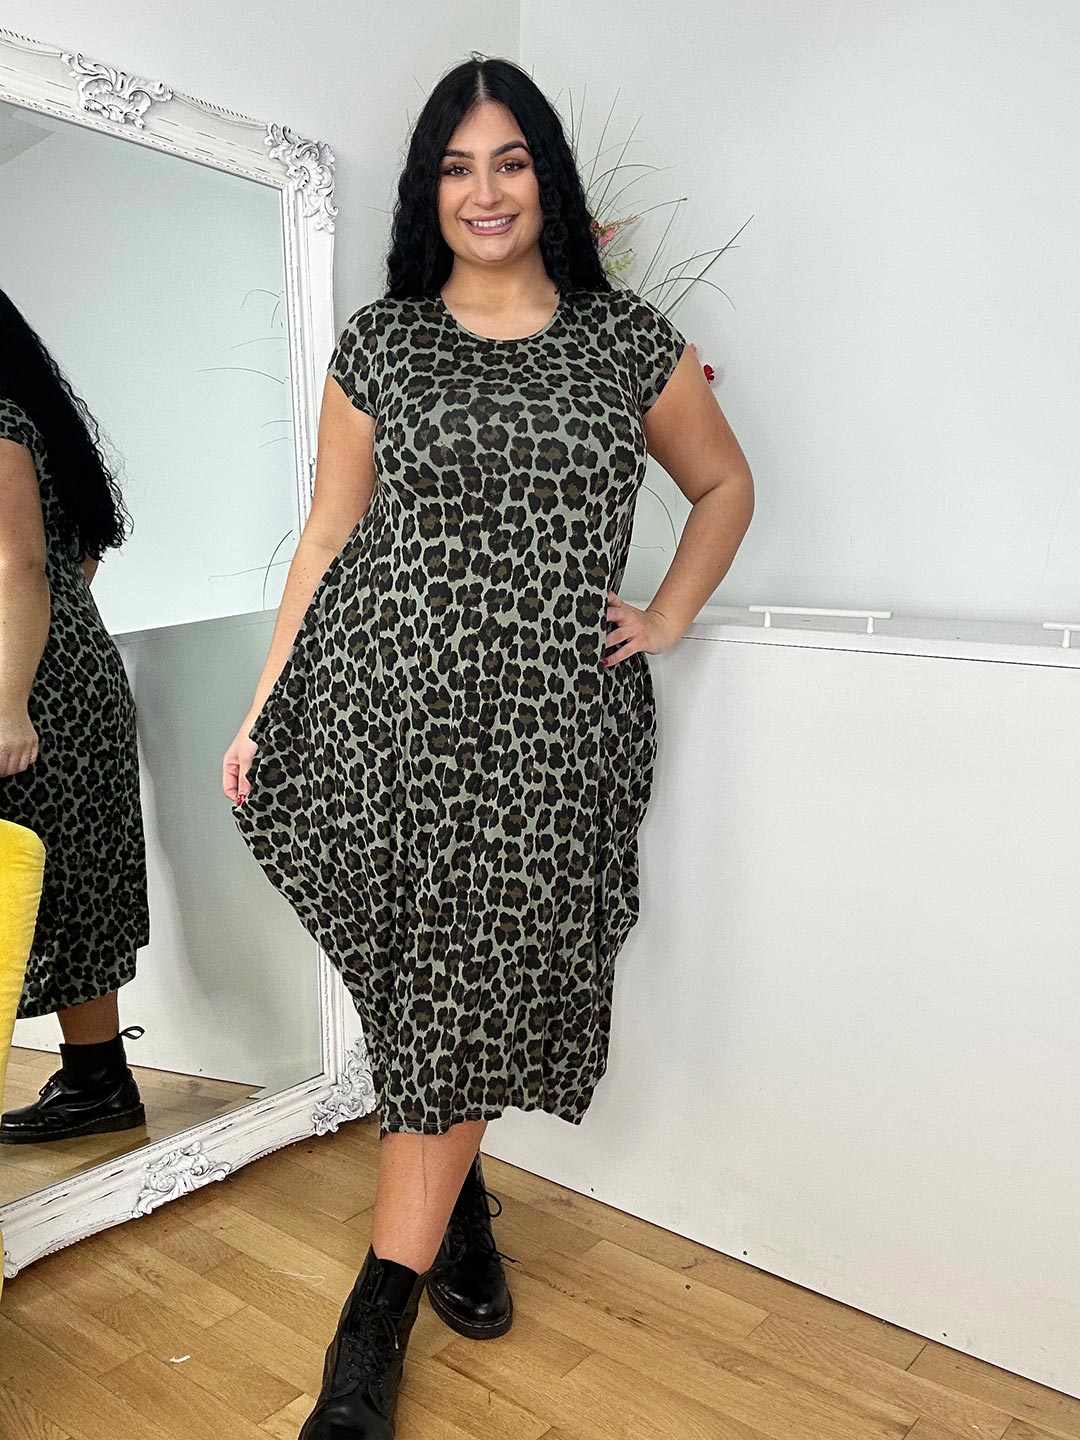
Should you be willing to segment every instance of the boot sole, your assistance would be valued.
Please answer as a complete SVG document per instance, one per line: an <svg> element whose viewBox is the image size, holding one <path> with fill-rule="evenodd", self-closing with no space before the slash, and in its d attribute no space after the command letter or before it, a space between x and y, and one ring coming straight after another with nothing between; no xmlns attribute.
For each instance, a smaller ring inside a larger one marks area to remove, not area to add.
<svg viewBox="0 0 1080 1440"><path fill-rule="evenodd" d="M511 1328L513 1317L513 1301L511 1296L508 1312L505 1317L494 1321L483 1322L467 1321L445 1306L438 1297L438 1291L426 1286L426 1291L431 1307L442 1321L458 1333L470 1338L479 1339L495 1338L504 1334Z"/></svg>
<svg viewBox="0 0 1080 1440"><path fill-rule="evenodd" d="M20 1144L39 1143L131 1129L145 1124L145 1108L140 1104L136 1109L61 1130L22 1133L0 1129L0 1144Z"/></svg>

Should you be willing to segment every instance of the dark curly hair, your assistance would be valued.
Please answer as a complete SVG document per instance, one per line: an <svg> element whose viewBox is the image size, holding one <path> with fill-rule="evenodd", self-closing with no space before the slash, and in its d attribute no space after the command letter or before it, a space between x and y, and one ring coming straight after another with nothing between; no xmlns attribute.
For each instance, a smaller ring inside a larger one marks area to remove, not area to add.
<svg viewBox="0 0 1080 1440"><path fill-rule="evenodd" d="M455 129L477 104L487 99L505 105L515 117L533 158L543 219L539 243L547 274L570 306L574 290L610 291L614 288L603 269L597 235L589 214L583 185L558 113L528 74L512 61L474 53L441 77L426 101L414 126L399 183L386 266L388 299L435 297L452 271L454 254L442 235L438 215L438 189L443 154Z"/></svg>
<svg viewBox="0 0 1080 1440"><path fill-rule="evenodd" d="M76 554L100 560L106 550L122 545L131 517L124 506L120 491L104 453L98 425L72 387L41 339L4 290L0 290L0 394L18 404L36 425L45 445L51 477L70 537L79 548Z"/></svg>

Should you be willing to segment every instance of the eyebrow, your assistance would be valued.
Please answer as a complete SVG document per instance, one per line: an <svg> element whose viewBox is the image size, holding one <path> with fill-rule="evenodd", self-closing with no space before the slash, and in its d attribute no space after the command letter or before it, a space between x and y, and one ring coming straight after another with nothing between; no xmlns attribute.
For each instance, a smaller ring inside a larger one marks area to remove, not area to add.
<svg viewBox="0 0 1080 1440"><path fill-rule="evenodd" d="M492 150L489 155L493 158L516 148L523 148L528 154L528 147L522 140L515 140L506 143ZM474 153L464 150L447 148L444 152L444 158L448 156L467 158L475 158Z"/></svg>

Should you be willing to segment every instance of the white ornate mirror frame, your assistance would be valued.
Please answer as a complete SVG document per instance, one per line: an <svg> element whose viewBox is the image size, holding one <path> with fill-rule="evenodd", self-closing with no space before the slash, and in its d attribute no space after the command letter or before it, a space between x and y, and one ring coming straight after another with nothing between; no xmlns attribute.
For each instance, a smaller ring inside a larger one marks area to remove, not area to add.
<svg viewBox="0 0 1080 1440"><path fill-rule="evenodd" d="M110 66L0 29L0 100L180 156L275 187L280 193L283 224L291 390L301 520L306 519L313 489L318 409L324 370L335 339L332 300L334 157L327 144L302 138L286 126L259 122ZM321 949L318 953L322 1074L155 1142L0 1207L4 1244L4 1274L10 1278L30 1262L102 1229L147 1214L164 1203L229 1174L250 1161L297 1140L335 1130L341 1122L369 1113L376 1103L371 1074L356 1012L337 973Z"/></svg>

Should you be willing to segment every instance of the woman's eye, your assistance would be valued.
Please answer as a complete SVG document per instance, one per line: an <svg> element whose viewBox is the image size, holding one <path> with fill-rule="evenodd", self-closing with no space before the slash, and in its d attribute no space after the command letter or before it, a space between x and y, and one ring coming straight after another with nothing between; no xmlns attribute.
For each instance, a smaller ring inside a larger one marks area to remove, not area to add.
<svg viewBox="0 0 1080 1440"><path fill-rule="evenodd" d="M452 176L455 171L464 170L466 167L459 165L452 165L443 169L442 174L446 176ZM525 162L513 160L504 162L504 165L510 165L519 170L526 168Z"/></svg>

